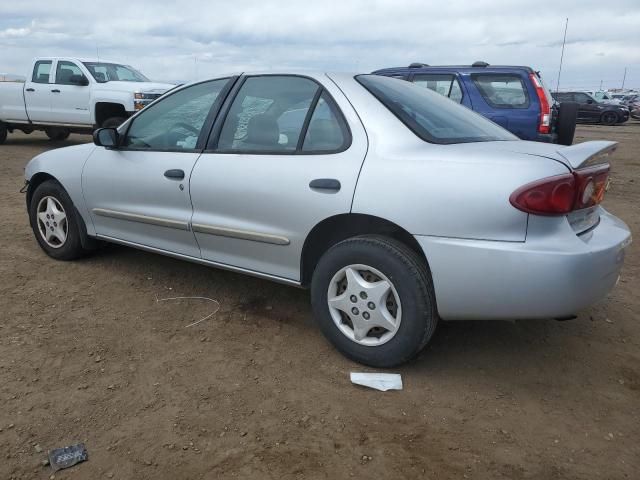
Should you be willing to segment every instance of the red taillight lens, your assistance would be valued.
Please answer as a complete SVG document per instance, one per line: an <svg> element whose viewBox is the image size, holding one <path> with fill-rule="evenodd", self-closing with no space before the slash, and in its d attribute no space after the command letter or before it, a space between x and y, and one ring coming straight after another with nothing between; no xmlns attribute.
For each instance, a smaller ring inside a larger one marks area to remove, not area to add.
<svg viewBox="0 0 640 480"><path fill-rule="evenodd" d="M603 199L606 191L610 166L606 164L543 179L530 183L516 190L510 197L510 201L513 206L524 212L540 215L563 215L572 211L590 207L600 203Z"/></svg>
<svg viewBox="0 0 640 480"><path fill-rule="evenodd" d="M539 133L548 134L551 130L551 110L549 102L541 82L535 73L531 73L530 78L534 87L540 104L541 110L539 119L538 130Z"/></svg>

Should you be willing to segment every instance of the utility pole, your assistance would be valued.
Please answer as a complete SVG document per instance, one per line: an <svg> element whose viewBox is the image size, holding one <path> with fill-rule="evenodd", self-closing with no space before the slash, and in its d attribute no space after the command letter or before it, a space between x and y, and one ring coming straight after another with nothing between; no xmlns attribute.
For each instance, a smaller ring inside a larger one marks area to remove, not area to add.
<svg viewBox="0 0 640 480"><path fill-rule="evenodd" d="M622 83L622 85L621 89L624 90L624 88L626 77L627 71L627 67L625 67L624 72Z"/></svg>
<svg viewBox="0 0 640 480"><path fill-rule="evenodd" d="M602 88L603 82L601 79L600 83L600 87L599 90L602 91Z"/></svg>
<svg viewBox="0 0 640 480"><path fill-rule="evenodd" d="M560 79L563 61L564 52L565 48L567 31L568 27L568 16L566 19L565 25L564 36L562 46L561 56L559 69L558 74L556 92L557 94L559 90Z"/></svg>

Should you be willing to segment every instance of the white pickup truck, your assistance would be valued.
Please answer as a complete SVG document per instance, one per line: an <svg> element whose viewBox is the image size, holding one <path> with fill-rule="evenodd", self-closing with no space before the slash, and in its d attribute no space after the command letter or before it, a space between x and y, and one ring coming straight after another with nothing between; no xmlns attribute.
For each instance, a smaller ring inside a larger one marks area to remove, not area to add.
<svg viewBox="0 0 640 480"><path fill-rule="evenodd" d="M51 140L64 140L71 133L89 133L97 127L117 126L128 117L175 86L170 84L152 82L134 68L122 64L98 60L84 60L64 57L50 58L35 58L31 74L25 82L9 81L0 81L0 145L4 142L8 133L18 130L29 133L35 130L44 130Z"/></svg>

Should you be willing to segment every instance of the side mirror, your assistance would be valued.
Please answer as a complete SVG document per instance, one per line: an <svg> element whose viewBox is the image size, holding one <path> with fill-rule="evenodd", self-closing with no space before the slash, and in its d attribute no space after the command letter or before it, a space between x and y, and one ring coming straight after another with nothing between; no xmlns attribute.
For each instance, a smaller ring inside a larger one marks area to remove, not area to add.
<svg viewBox="0 0 640 480"><path fill-rule="evenodd" d="M592 99L588 99L586 103L588 104L592 104L594 103Z"/></svg>
<svg viewBox="0 0 640 480"><path fill-rule="evenodd" d="M83 75L79 75L75 74L77 75L71 75L69 79L69 82L75 85L81 86L85 86L89 85L89 82L87 78Z"/></svg>
<svg viewBox="0 0 640 480"><path fill-rule="evenodd" d="M102 146L108 148L113 148L117 147L118 143L118 131L114 128L101 128L94 131L93 138L94 144L98 146Z"/></svg>

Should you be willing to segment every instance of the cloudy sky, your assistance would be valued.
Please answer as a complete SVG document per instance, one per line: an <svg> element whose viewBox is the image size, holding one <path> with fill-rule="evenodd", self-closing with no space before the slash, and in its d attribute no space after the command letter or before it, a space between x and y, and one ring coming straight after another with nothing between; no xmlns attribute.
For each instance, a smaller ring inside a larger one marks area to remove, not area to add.
<svg viewBox="0 0 640 480"><path fill-rule="evenodd" d="M99 2L72 0L1 0L0 5L0 72L25 75L34 56L75 56L108 59L131 64L153 79L187 81L229 72L290 68L338 71L365 71L419 61L431 64L468 64L480 59L495 64L525 64L541 70L549 86L555 89L565 18L570 17L561 83L563 88L579 88L620 87L627 66L626 86L640 87L640 0L557 0L552 2L537 0L350 0L288 1L270 0L218 1L108 0Z"/></svg>

